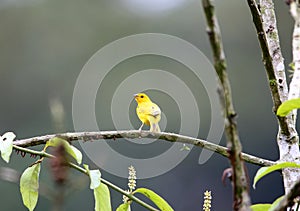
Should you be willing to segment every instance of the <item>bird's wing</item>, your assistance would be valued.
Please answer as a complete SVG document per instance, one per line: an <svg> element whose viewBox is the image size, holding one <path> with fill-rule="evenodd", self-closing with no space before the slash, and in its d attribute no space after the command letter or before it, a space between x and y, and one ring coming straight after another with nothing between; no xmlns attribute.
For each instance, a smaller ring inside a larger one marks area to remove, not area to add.
<svg viewBox="0 0 300 211"><path fill-rule="evenodd" d="M160 109L156 104L152 103L152 105L150 107L150 112L149 113L153 116L155 117L161 114L161 110Z"/></svg>
<svg viewBox="0 0 300 211"><path fill-rule="evenodd" d="M137 113L139 113L145 115L150 115L155 117L161 114L161 111L159 107L155 104L151 102L152 103L143 104L138 106L137 109Z"/></svg>

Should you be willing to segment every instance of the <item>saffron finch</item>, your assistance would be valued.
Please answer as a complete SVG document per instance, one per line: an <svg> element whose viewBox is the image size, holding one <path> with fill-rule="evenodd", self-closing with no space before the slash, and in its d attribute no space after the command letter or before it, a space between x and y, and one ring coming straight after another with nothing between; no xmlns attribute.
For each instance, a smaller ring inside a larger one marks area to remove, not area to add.
<svg viewBox="0 0 300 211"><path fill-rule="evenodd" d="M144 124L150 126L150 132L160 132L160 129L158 123L160 121L161 117L161 111L159 107L159 106L152 102L150 98L144 93L137 93L139 94L135 94L134 97L138 105L137 104L136 112L139 119L141 120L142 124L140 128L138 129L141 131Z"/></svg>

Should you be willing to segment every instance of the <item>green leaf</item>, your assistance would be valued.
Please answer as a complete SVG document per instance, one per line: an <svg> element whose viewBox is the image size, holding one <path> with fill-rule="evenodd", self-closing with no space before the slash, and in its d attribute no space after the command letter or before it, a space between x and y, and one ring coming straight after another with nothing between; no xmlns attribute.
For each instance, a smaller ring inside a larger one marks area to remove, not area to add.
<svg viewBox="0 0 300 211"><path fill-rule="evenodd" d="M173 211L173 209L164 199L154 192L153 191L146 188L137 188L133 193L133 194L137 193L141 193L142 194L148 198L154 203L155 203L158 208L163 211Z"/></svg>
<svg viewBox="0 0 300 211"><path fill-rule="evenodd" d="M67 152L74 158L75 158L78 164L81 164L82 160L82 153L75 147L69 144L70 148L71 149L67 148Z"/></svg>
<svg viewBox="0 0 300 211"><path fill-rule="evenodd" d="M95 207L95 211L110 211L113 209L111 208L110 193L108 188L105 184L101 183L98 187L94 189Z"/></svg>
<svg viewBox="0 0 300 211"><path fill-rule="evenodd" d="M252 210L253 211L272 211L277 207L279 203L284 197L285 196L282 196L278 198L271 204L256 204L251 206Z"/></svg>
<svg viewBox="0 0 300 211"><path fill-rule="evenodd" d="M40 169L40 163L37 163L32 166L27 168L23 173L21 176L20 181L20 190L22 197L23 203L30 211L34 210L38 200L39 177Z"/></svg>
<svg viewBox="0 0 300 211"><path fill-rule="evenodd" d="M252 211L268 211L271 206L271 204L256 204L251 206Z"/></svg>
<svg viewBox="0 0 300 211"><path fill-rule="evenodd" d="M282 103L279 107L277 111L277 115L283 117L283 116L287 116L293 109L299 109L300 107L300 98L296 98L298 99L294 99L288 100Z"/></svg>
<svg viewBox="0 0 300 211"><path fill-rule="evenodd" d="M81 164L82 160L82 153L75 147L69 144L69 142L63 139L58 137L55 137L46 142L46 147L50 146L55 147L61 144L63 144L67 153L71 155L77 162L79 164Z"/></svg>
<svg viewBox="0 0 300 211"><path fill-rule="evenodd" d="M89 167L87 164L83 164L83 167L86 169L88 174L89 174L89 170L90 172Z"/></svg>
<svg viewBox="0 0 300 211"><path fill-rule="evenodd" d="M89 175L90 179L90 189L94 189L97 188L100 184L101 182L100 178L101 180L101 173L98 169L94 170L89 170L89 166L85 164L83 165L84 167L87 171Z"/></svg>
<svg viewBox="0 0 300 211"><path fill-rule="evenodd" d="M129 203L124 203L120 205L116 210L117 211L131 211L131 208Z"/></svg>
<svg viewBox="0 0 300 211"><path fill-rule="evenodd" d="M269 210L269 211L273 211L278 205L280 202L284 197L284 195L280 197L275 200L272 204Z"/></svg>
<svg viewBox="0 0 300 211"><path fill-rule="evenodd" d="M261 167L257 172L254 178L253 188L255 189L255 186L258 181L263 177L268 174L274 171L285 168L300 168L300 165L293 162L283 162L267 167Z"/></svg>
<svg viewBox="0 0 300 211"><path fill-rule="evenodd" d="M9 162L13 147L13 140L15 139L16 135L12 132L7 132L1 137L0 135L0 147L1 155L2 159L8 163Z"/></svg>

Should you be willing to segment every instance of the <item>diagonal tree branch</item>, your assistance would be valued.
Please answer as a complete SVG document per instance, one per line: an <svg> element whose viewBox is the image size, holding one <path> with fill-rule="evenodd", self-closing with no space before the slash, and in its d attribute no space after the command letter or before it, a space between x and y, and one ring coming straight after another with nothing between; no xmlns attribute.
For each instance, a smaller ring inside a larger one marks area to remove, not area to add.
<svg viewBox="0 0 300 211"><path fill-rule="evenodd" d="M287 100L287 89L286 78L284 68L283 60L280 49L279 43L276 43L273 48L273 55L277 53L277 54L280 59L281 60L277 59L278 67L273 64L273 58L269 49L269 45L267 40L267 36L264 31L263 19L260 11L255 0L247 0L252 16L254 25L255 25L260 46L262 50L263 61L266 71L268 78L273 101L274 105L274 111L275 113L283 101ZM279 118L279 123L284 133L288 135L289 133L287 121L285 121L285 118ZM270 25L267 32L269 35L278 36L277 28L276 24ZM266 9L260 8L264 10Z"/></svg>
<svg viewBox="0 0 300 211"><path fill-rule="evenodd" d="M267 73L274 106L274 112L276 113L278 108L282 102L288 99L288 90L284 64L280 46L275 13L274 6L272 0L260 0L260 11L255 0L247 0L253 19L262 52L264 65ZM291 114L285 117L281 117L277 116L279 127L277 138L281 161L288 161L293 162L299 159L300 155L298 144L298 135L295 128L295 123L293 115ZM282 171L285 189L287 194L293 185L298 180L299 174L299 170L292 170L288 168Z"/></svg>
<svg viewBox="0 0 300 211"><path fill-rule="evenodd" d="M122 131L110 131L88 132L72 132L58 134L54 134L34 137L25 139L20 139L13 142L14 146L25 147L35 146L39 145L43 145L52 138L56 137L60 137L66 140L71 141L76 141L80 140L87 141L93 140L114 139L128 138L133 139L146 138L159 139L171 142L176 142L188 144L207 149L211 151L216 152L225 157L229 156L227 148L204 140L190 137L176 134L163 132L159 133L152 133L148 131L130 130L126 130ZM275 164L275 162L244 153L242 153L242 157L246 162L254 164L260 166L270 166Z"/></svg>
<svg viewBox="0 0 300 211"><path fill-rule="evenodd" d="M251 202L249 194L249 189L247 181L247 177L243 160L241 157L242 149L238 132L236 120L237 115L234 109L231 91L230 83L227 75L225 53L224 53L220 30L215 11L214 5L212 4L212 0L202 0L202 3L204 10L207 22L207 31L212 49L213 53L215 69L218 75L220 80L219 93L223 110L223 114L225 118L225 130L227 138L227 145L229 154L229 158L233 171L234 210L251 210L250 208Z"/></svg>
<svg viewBox="0 0 300 211"><path fill-rule="evenodd" d="M252 16L253 20L257 33L258 38L262 52L263 61L269 81L269 85L271 92L274 105L274 110L275 114L277 110L283 101L287 100L287 95L288 91L285 73L283 59L280 48L277 28L276 24L276 20L272 20L272 25L268 26L265 34L265 32L262 15L255 0L247 0ZM282 117L277 116L279 124L283 134L290 137L292 133L289 129L288 122L288 118ZM278 41L272 41L272 49L269 50L269 46L268 41L267 34ZM266 13L267 5L260 9ZM272 18L275 18L275 14L273 10ZM273 56L274 58L275 61L273 61Z"/></svg>

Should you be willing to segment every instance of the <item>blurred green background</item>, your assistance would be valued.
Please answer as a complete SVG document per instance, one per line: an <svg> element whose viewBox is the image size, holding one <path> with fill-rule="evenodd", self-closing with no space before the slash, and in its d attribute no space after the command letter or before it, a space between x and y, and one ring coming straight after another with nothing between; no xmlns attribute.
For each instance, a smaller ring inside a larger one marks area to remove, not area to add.
<svg viewBox="0 0 300 211"><path fill-rule="evenodd" d="M89 0L84 1L72 0L14 0L0 0L0 94L1 98L0 109L1 114L0 125L1 135L7 131L14 131L19 139L34 136L74 130L72 116L72 99L75 82L83 66L93 54L107 44L126 36L142 33L161 33L173 35L185 40L198 47L211 60L211 51L207 36L204 16L200 1L168 0L123 0L119 1ZM228 69L235 105L238 115L238 125L244 152L274 160L278 159L279 154L276 144L277 123L272 111L272 103L255 31L246 1L227 1L217 0L215 2L228 63ZM204 190L211 190L213 198L212 210L232 210L232 192L229 182L224 187L221 181L222 171L228 167L228 160L217 154L213 155L210 160L203 165L198 165L198 159L201 149L194 147L187 158L174 169L163 175L153 178L136 181L139 187L148 187L162 196L177 210L202 210L203 194ZM187 70L182 70L180 64L155 56L140 56L128 60L118 66L106 77L98 94L96 104L98 121L105 122L102 128L108 130L115 130L111 121L109 104L118 81L122 81L132 71L153 68L166 70L172 69L176 72L187 71L186 82L193 91L202 97L198 100L201 122L199 138L205 138L210 124L209 113L209 100L202 87ZM65 210L93 210L93 193L88 188L88 180L73 170L69 172L73 190L65 200ZM259 182L256 190L250 190L253 203L271 202L284 193L280 173L275 173ZM281 42L286 64L291 62L291 41L293 22L284 1L276 1L276 6ZM18 185L0 180L1 210L26 210L21 201ZM165 131L178 132L178 107L172 104L172 96L166 98L160 93L149 90L156 102L162 105L168 120ZM14 152L10 165L0 161L2 167L14 168L20 173L35 160L28 155L23 158ZM45 188L55 189L50 172L46 169L50 166L46 160L40 180ZM127 190L127 180L102 171L103 177ZM41 195L36 210L52 210L52 201ZM130 109L131 123L137 129L140 123L134 113L135 102L131 102ZM114 210L122 201L122 196L111 189L112 201ZM251 185L258 166L247 164ZM65 109L58 119L53 119L51 108L61 108ZM138 149L127 147L128 153L138 156ZM85 156L84 162L95 168L97 167ZM162 150L157 143L148 151ZM132 210L145 210L134 203ZM112 143L113 147L118 148L118 144ZM225 139L220 144L225 145ZM44 191L44 195L51 195ZM127 145L122 143L121 148Z"/></svg>

